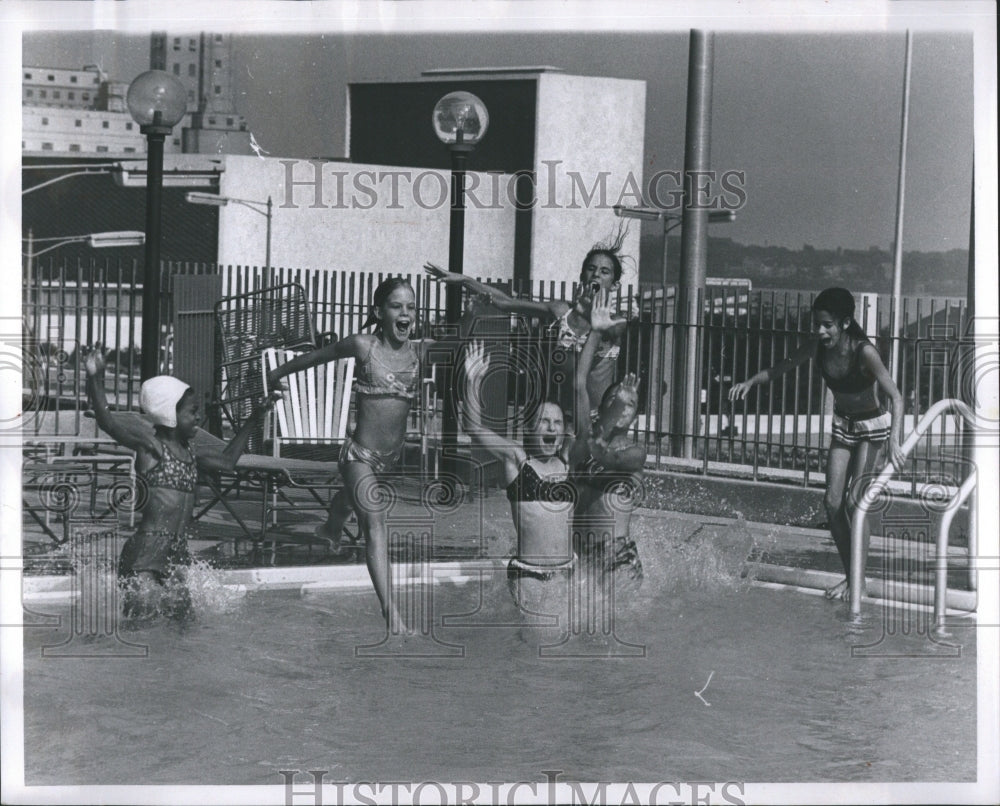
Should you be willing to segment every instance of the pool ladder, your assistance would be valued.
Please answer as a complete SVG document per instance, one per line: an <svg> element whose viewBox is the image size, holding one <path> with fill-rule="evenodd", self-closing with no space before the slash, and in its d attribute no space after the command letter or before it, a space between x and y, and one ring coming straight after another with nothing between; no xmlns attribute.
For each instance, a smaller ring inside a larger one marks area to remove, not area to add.
<svg viewBox="0 0 1000 806"><path fill-rule="evenodd" d="M947 587L947 554L950 526L960 507L969 499L970 510L968 538L969 568L969 586L972 591L978 590L974 558L976 553L976 503L974 494L977 481L976 471L974 467L956 493L952 496L943 512L937 537L934 594L934 632L945 635L945 622ZM866 518L873 505L880 499L895 471L891 461L864 493L852 519L850 591L850 612L852 620L859 621L860 617L865 562L863 533ZM920 439L938 418L949 413L958 413L970 427L975 425L975 416L967 404L957 399L944 399L931 406L901 446L904 457L908 457Z"/></svg>

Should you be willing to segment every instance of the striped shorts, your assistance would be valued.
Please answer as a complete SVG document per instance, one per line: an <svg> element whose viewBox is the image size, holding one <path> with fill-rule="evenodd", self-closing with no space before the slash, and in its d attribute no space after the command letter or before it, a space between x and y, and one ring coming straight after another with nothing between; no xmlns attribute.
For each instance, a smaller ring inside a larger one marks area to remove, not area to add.
<svg viewBox="0 0 1000 806"><path fill-rule="evenodd" d="M834 412L832 422L832 438L844 444L850 446L856 445L862 442L881 442L887 440L890 434L891 422L891 416L888 412L877 410L853 415L845 415Z"/></svg>

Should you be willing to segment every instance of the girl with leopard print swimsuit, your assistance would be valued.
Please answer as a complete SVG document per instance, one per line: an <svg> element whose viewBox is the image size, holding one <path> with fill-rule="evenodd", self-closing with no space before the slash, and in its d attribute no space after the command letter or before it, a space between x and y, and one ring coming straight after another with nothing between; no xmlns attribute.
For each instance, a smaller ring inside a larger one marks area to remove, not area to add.
<svg viewBox="0 0 1000 806"><path fill-rule="evenodd" d="M259 427L269 401L259 401L250 416L228 445L222 450L203 450L196 454L191 446L199 421L197 397L188 385L170 376L157 376L144 382L140 389L140 405L148 421L139 422L113 415L109 410L104 389L104 361L100 353L92 352L85 359L88 392L98 425L121 445L135 451L138 486L137 496L142 515L139 527L123 546L118 565L118 575L124 590L124 609L127 616L146 619L160 614L186 618L190 613L190 598L184 582L184 568L189 561L187 542L194 506L198 471L232 471L254 429Z"/></svg>

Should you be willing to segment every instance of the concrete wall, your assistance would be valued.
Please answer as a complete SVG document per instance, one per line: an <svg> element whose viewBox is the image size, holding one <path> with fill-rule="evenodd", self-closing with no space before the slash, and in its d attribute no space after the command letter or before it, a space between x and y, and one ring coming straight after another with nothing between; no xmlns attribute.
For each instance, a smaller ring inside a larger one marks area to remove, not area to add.
<svg viewBox="0 0 1000 806"><path fill-rule="evenodd" d="M635 177L635 189L641 191L645 116L645 82L637 81L545 73L538 76L535 165L541 202L535 210L532 243L532 278L571 282L578 279L583 257L596 242L608 240L620 222L611 209L616 203L635 207L643 202L632 193L621 198L623 190L630 188L629 177ZM636 262L624 266L622 285L636 284L640 237L638 222L633 221L622 251Z"/></svg>
<svg viewBox="0 0 1000 806"><path fill-rule="evenodd" d="M221 196L265 202L270 193L273 201L271 262L272 266L343 271L420 273L425 260L447 266L450 216L448 172L337 162L314 162L276 158L228 156L220 184ZM497 209L467 208L465 231L465 272L473 276L510 277L514 242L514 207L504 199ZM231 204L219 210L218 262L227 265L263 265L266 245L266 217L242 205Z"/></svg>

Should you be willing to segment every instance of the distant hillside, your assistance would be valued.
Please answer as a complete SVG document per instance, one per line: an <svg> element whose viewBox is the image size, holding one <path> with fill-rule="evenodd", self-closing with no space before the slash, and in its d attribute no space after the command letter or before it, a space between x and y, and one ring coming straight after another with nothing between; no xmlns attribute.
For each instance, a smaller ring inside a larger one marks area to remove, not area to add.
<svg viewBox="0 0 1000 806"><path fill-rule="evenodd" d="M710 238L708 276L750 279L755 287L795 289L813 291L837 284L858 291L891 292L893 255L873 247L864 251L847 249L823 250L806 245L800 251L782 247L739 244L728 238ZM968 251L963 248L940 252L903 252L903 294L965 297L967 292ZM641 239L640 278L642 282L658 282L661 276L662 256L662 238L644 234ZM671 236L668 245L668 282L676 282L679 275L681 238Z"/></svg>

